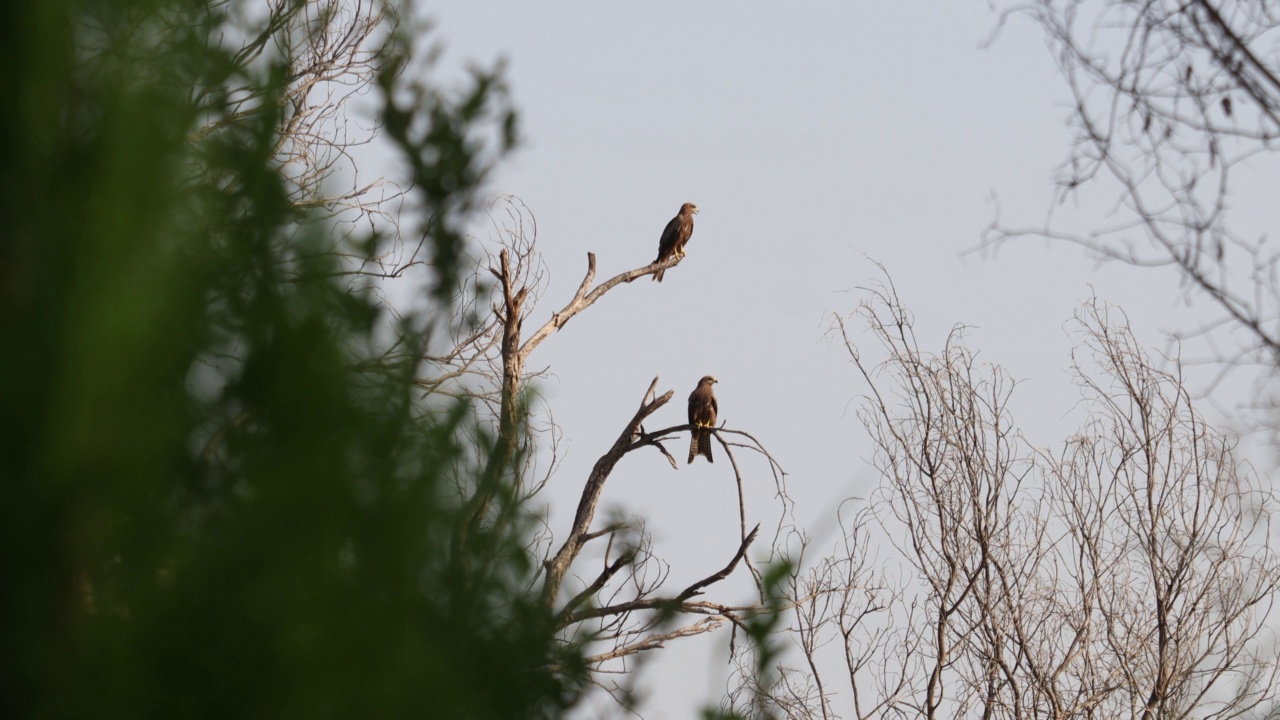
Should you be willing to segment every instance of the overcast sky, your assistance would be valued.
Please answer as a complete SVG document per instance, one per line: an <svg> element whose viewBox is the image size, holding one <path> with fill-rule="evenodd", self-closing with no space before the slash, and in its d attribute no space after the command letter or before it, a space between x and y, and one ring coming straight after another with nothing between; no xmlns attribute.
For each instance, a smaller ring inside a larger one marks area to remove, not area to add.
<svg viewBox="0 0 1280 720"><path fill-rule="evenodd" d="M594 251L602 278L652 262L663 226L687 200L701 208L686 259L660 285L647 279L616 289L540 347L529 362L552 373L539 387L563 433L562 464L549 489L551 527L561 539L586 473L630 417L655 374L676 397L655 419L657 428L684 422L685 399L702 374L716 375L721 420L758 437L787 469L797 523L826 547L840 501L868 494L877 481L854 409L865 388L842 350L824 340L829 312L849 313L862 296L855 288L881 278L871 259L884 263L915 318L922 345L937 351L951 326L965 322L982 361L1001 365L1022 382L1015 395L1015 412L1034 445L1056 447L1080 418L1070 415L1079 396L1067 372L1070 339L1063 325L1091 292L1126 309L1141 339L1163 348L1162 331L1180 326L1185 312L1170 276L1120 267L1097 268L1077 249L1031 241L991 257L971 253L998 209L1011 224L1037 224L1053 204L1053 168L1067 156L1067 95L1036 26L1015 19L987 50L980 47L998 21L985 2L792 3L783 8L736 3L493 3L457 0L431 4L448 66L505 57L526 143L496 177L491 191L516 195L534 212L551 281L532 319L540 324L571 297ZM721 568L738 545L737 507L728 463L683 465L683 444L671 445L682 466L674 472L656 452L631 454L610 479L601 508L646 518L676 587ZM648 670L646 718L682 718L723 692L728 634L664 650ZM743 454L750 522L778 523L773 481L765 464Z"/></svg>

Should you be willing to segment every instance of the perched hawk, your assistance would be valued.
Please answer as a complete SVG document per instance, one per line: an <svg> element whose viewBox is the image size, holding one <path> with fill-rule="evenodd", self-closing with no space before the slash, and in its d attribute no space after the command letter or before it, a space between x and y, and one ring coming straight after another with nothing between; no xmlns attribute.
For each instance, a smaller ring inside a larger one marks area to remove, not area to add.
<svg viewBox="0 0 1280 720"><path fill-rule="evenodd" d="M692 234L693 228L693 215L699 213L696 205L692 203L684 203L679 212L666 226L661 236L658 258L653 262L660 263L673 257L680 258L685 255L684 248ZM653 280L661 282L666 269L659 271L653 276Z"/></svg>
<svg viewBox="0 0 1280 720"><path fill-rule="evenodd" d="M688 422L692 426L688 460L691 464L698 455L706 457L709 462L713 462L711 443L711 434L708 429L714 427L717 420L718 405L712 387L718 380L709 375L702 378L688 400Z"/></svg>

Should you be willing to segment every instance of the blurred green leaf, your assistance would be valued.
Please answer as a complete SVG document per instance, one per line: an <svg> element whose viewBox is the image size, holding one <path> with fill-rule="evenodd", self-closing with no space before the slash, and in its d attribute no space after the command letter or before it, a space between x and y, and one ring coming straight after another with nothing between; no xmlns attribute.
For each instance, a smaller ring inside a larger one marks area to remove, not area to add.
<svg viewBox="0 0 1280 720"><path fill-rule="evenodd" d="M0 155L6 223L0 259L0 532L6 588L0 594L0 715L7 717L527 717L551 714L575 700L581 658L555 640L548 611L527 587L533 569L523 548L529 525L508 487L494 495L506 522L481 523L464 546L451 545L456 525L467 520L457 487L474 487L493 444L465 404L426 406L416 397L411 366L364 362L384 351L377 338L378 305L369 294L336 281L327 225L295 210L276 157L284 70L268 40L249 53L226 44L238 31L225 24L226 1L48 2L7 5L0 13L0 54L13 76L11 112L0 113ZM425 200L424 223L442 287L457 274L463 220L493 158L471 135L503 102L501 76L482 74L460 99L422 92L416 105L387 102L384 116ZM397 328L410 342L454 310L442 290L433 309ZM250 112L232 112L232 87L256 97ZM388 98L400 96L401 75L389 71L382 82ZM511 146L514 112L498 110L502 131ZM390 68L404 66L406 42L386 58ZM350 247L372 253L376 239L357 239Z"/></svg>

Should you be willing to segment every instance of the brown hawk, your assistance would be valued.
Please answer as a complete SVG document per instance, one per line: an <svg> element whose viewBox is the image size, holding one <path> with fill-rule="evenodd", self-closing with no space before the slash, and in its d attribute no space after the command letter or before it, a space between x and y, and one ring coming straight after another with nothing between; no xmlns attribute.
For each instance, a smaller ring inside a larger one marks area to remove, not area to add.
<svg viewBox="0 0 1280 720"><path fill-rule="evenodd" d="M686 202L681 207L679 212L666 226L660 239L659 255L654 262L659 263L675 257L680 258L685 255L684 248L692 234L693 228L693 215L699 213L696 204ZM665 268L654 274L653 280L661 282L665 271Z"/></svg>
<svg viewBox="0 0 1280 720"><path fill-rule="evenodd" d="M714 427L717 420L718 405L712 386L719 381L709 375L702 378L688 400L688 421L691 426L691 436L688 459L691 464L698 455L704 456L709 462L713 462L710 429Z"/></svg>

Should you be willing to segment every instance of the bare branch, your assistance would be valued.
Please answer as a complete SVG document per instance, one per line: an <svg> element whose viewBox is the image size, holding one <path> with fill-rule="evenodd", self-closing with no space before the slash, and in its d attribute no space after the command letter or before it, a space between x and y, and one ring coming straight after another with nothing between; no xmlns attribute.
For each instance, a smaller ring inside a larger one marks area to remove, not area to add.
<svg viewBox="0 0 1280 720"><path fill-rule="evenodd" d="M596 261L594 253L588 252L588 270L572 300L561 310L553 315L549 321L531 335L520 350L521 357L525 358L549 335L563 327L572 317L593 304L607 292L618 285L678 264L678 260L671 260L661 263L655 263L619 274L589 290L596 271Z"/></svg>
<svg viewBox="0 0 1280 720"><path fill-rule="evenodd" d="M645 400L624 428L609 451L596 462L583 490L570 532L560 550L546 563L546 579L543 592L548 605L555 601L565 574L587 540L590 524L605 483L614 466L626 453L642 422L650 415L670 401L674 391L668 391L660 397L651 400L659 378L655 377L645 394Z"/></svg>
<svg viewBox="0 0 1280 720"><path fill-rule="evenodd" d="M701 589L726 578L741 560L747 549L754 540L758 530L757 526L741 544L738 551L725 568L705 578L690 585L675 597L659 598L648 598L630 601L611 606L589 609L571 616L570 622L578 622L582 620L629 613L639 610L663 610L696 611L709 607L705 604L687 602L690 598L701 594Z"/></svg>
<svg viewBox="0 0 1280 720"><path fill-rule="evenodd" d="M1251 214L1269 212L1269 200L1254 201L1235 191L1241 184L1268 182L1262 169L1274 164L1276 139L1280 136L1280 73L1272 50L1280 36L1280 16L1272 4L1255 0L1154 0L1139 3L1120 0L1035 0L1012 11L1026 14L1042 28L1074 102L1069 122L1075 133L1058 181L1060 202L1089 184L1116 199L1107 210L1114 223L1086 231L1072 230L1072 219L1052 209L1043 225L1011 226L996 218L983 239L983 247L992 250L1020 238L1046 238L1081 245L1096 258L1146 268L1168 268L1178 277L1187 300L1204 301L1217 315L1202 324L1178 329L1179 338L1196 339L1220 372L1202 393L1211 399L1221 380L1234 372L1247 372L1257 384L1257 394L1236 410L1269 412L1271 416L1240 423L1280 433L1274 413L1278 401L1271 379L1280 367L1280 254L1267 241L1267 227L1249 226Z"/></svg>
<svg viewBox="0 0 1280 720"><path fill-rule="evenodd" d="M608 661L655 649L663 648L668 641L682 637L689 637L712 631L720 627L724 622L726 618L713 616L701 620L691 625L672 631L652 634L640 641L603 653L585 658L588 665L599 665Z"/></svg>

